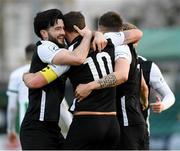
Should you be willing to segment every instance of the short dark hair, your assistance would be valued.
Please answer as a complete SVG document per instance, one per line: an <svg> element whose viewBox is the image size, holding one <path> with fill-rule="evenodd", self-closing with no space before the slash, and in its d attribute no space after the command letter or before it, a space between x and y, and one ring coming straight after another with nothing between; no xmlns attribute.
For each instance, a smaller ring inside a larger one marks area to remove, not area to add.
<svg viewBox="0 0 180 151"><path fill-rule="evenodd" d="M72 32L76 32L76 31L73 26L74 25L78 26L81 30L82 29L86 26L85 22L85 18L81 12L77 11L72 11L64 15L64 19L65 31Z"/></svg>
<svg viewBox="0 0 180 151"><path fill-rule="evenodd" d="M25 48L25 51L26 59L29 60L31 59L33 54L36 49L36 45L37 44L32 43L28 44Z"/></svg>
<svg viewBox="0 0 180 151"><path fill-rule="evenodd" d="M111 31L115 31L116 32L121 30L122 24L123 22L119 14L115 12L111 11L109 12L108 12L102 15L99 19L98 24L99 26L103 26L107 28L107 29Z"/></svg>
<svg viewBox="0 0 180 151"><path fill-rule="evenodd" d="M41 12L37 13L34 19L34 31L38 37L42 38L42 37L40 33L41 30L45 30L52 26L54 26L54 25L57 21L59 19L63 19L63 15L61 11L57 9L51 9Z"/></svg>

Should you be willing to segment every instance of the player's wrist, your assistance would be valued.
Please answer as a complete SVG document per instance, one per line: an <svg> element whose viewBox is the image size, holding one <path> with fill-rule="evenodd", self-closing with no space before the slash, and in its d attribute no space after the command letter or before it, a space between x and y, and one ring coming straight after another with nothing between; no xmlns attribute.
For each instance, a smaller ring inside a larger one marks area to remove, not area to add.
<svg viewBox="0 0 180 151"><path fill-rule="evenodd" d="M98 88L98 82L97 84L94 80L93 82L88 83L88 87L92 92L93 90Z"/></svg>

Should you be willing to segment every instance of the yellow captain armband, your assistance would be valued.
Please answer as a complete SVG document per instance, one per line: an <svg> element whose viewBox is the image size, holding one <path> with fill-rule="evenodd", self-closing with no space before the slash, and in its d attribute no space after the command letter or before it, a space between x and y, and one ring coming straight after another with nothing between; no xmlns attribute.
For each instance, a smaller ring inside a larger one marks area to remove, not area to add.
<svg viewBox="0 0 180 151"><path fill-rule="evenodd" d="M58 76L57 75L52 69L53 68L49 65L40 71L44 77L47 81L49 83L55 80L55 78L56 80Z"/></svg>

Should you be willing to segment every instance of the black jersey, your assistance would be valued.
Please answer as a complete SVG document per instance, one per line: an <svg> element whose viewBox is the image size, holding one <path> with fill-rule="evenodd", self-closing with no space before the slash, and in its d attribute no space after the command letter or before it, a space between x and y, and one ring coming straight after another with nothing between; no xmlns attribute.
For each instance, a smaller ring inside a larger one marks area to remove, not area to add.
<svg viewBox="0 0 180 151"><path fill-rule="evenodd" d="M138 61L140 65L142 70L143 70L143 75L145 79L147 85L150 90L150 83L149 85L150 77L150 73L152 65L152 61L146 60L141 57L138 56Z"/></svg>
<svg viewBox="0 0 180 151"><path fill-rule="evenodd" d="M80 84L87 83L92 81L97 80L108 74L113 72L115 56L114 47L114 46L109 39L108 43L105 49L100 53L95 52L90 50L90 51L87 58L86 59L85 63L79 66L71 66L68 72L68 76L73 86L74 91L79 83ZM107 88L103 89L93 91L88 97L86 97L83 101L77 102L76 100L75 105L75 110L73 111L88 111L109 112L113 112L116 110L115 105L115 88ZM79 37L75 39L75 40L71 46L75 48L81 42L81 38Z"/></svg>
<svg viewBox="0 0 180 151"><path fill-rule="evenodd" d="M141 80L140 71L138 68L137 54L136 53L135 49L134 49L132 44L129 45L132 57L132 61L130 65L130 67L128 79L125 83L122 84L117 86L116 90L117 95L116 95L118 119L121 125L126 126L140 124L144 124L145 122L141 111L140 104L140 84Z"/></svg>
<svg viewBox="0 0 180 151"><path fill-rule="evenodd" d="M29 105L25 116L25 120L29 120L29 119L33 120L46 121L52 121L57 122L59 121L60 107L60 103L61 103L64 96L65 88L65 78L66 77L62 76L60 77L51 83L41 88L37 89L29 89ZM47 63L42 62L38 55L37 51L36 50L33 56L31 64L30 71L32 73L36 72L42 69L47 66Z"/></svg>
<svg viewBox="0 0 180 151"><path fill-rule="evenodd" d="M146 83L148 87L149 93L150 95L150 89L151 91L150 86L150 73L152 65L152 61L146 60L141 57L138 57L138 61L140 65L142 70L143 70L143 75ZM148 116L148 112L149 106L147 109L143 111L142 109L143 117L144 115L144 117L146 121ZM148 95L148 99L149 101L149 97Z"/></svg>

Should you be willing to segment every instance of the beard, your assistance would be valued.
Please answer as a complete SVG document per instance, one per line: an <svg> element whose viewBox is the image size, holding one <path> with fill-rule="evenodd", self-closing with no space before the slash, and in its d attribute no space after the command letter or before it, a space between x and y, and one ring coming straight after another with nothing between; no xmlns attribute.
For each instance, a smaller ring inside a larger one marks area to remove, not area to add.
<svg viewBox="0 0 180 151"><path fill-rule="evenodd" d="M60 48L64 48L65 46L65 44L63 43L61 43L55 38L48 33L49 40L48 38L48 40L54 43Z"/></svg>

